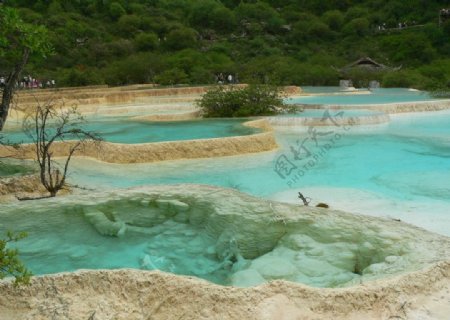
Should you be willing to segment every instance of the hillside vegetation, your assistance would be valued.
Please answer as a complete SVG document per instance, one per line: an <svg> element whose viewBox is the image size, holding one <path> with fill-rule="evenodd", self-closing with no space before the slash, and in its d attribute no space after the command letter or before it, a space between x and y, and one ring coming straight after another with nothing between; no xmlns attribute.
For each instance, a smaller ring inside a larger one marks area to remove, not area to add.
<svg viewBox="0 0 450 320"><path fill-rule="evenodd" d="M33 60L27 67L26 73L41 79L55 79L60 86L75 86L100 84L119 85L136 83L185 84L201 84L214 83L219 73L237 75L240 82L304 85L338 85L339 75L333 66L339 68L362 57L369 56L379 62L392 67L402 66L401 71L378 75L384 86L441 89L450 88L450 20L438 27L438 12L448 4L448 0L373 0L369 1L343 0L269 0L263 1L213 0L5 0L4 4L17 8L23 20L30 23L45 25L49 30L55 53L45 60Z"/></svg>

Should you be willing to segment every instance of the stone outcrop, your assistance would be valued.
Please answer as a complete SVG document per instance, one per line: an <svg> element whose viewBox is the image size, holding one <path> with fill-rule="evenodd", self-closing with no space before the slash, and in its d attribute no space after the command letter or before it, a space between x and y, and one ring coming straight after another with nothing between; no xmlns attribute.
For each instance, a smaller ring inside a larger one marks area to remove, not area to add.
<svg viewBox="0 0 450 320"><path fill-rule="evenodd" d="M395 103L379 104L351 105L318 105L298 104L307 109L324 109L347 110L351 110L366 109L380 111L386 113L391 114L411 112L418 112L437 111L446 110L450 109L450 99L445 100L424 101L410 102Z"/></svg>
<svg viewBox="0 0 450 320"><path fill-rule="evenodd" d="M336 117L323 119L316 117L291 117L287 116L277 117L270 117L268 120L271 125L276 126L320 126L345 126L366 125L388 123L390 119L389 115L384 113L378 113L380 114L367 115L344 117Z"/></svg>
<svg viewBox="0 0 450 320"><path fill-rule="evenodd" d="M17 99L18 99L18 109L25 109L34 105L37 101L62 100L66 106L75 105L80 107L98 105L118 105L144 103L173 99L172 102L177 101L193 101L206 91L207 87L190 87L168 88L158 89L151 85L138 87L134 86L103 88L77 88L73 89L69 88L64 89L23 91L19 92Z"/></svg>
<svg viewBox="0 0 450 320"><path fill-rule="evenodd" d="M416 102L390 104L380 105L374 108L384 112L394 114L396 113L415 112L440 111L450 109L450 100L438 100L434 101Z"/></svg>
<svg viewBox="0 0 450 320"><path fill-rule="evenodd" d="M174 113L154 114L142 116L139 116L132 118L133 120L146 121L156 122L177 121L183 121L197 119L201 118L201 111L197 110L188 112L180 113Z"/></svg>
<svg viewBox="0 0 450 320"><path fill-rule="evenodd" d="M18 176L10 177L0 178L0 202L5 201L10 201L11 199L24 198L37 198L50 195L41 182L38 174L31 174L29 175ZM72 186L66 185L63 189L59 191L58 195L63 195L72 192Z"/></svg>
<svg viewBox="0 0 450 320"><path fill-rule="evenodd" d="M285 86L282 91L283 94L289 96L296 96L302 94L303 92L301 88L302 87L294 86Z"/></svg>
<svg viewBox="0 0 450 320"><path fill-rule="evenodd" d="M3 196L13 194L28 194L37 193L42 194L47 192L41 183L38 175L27 175L25 176L14 177L4 178L0 179L0 196Z"/></svg>
<svg viewBox="0 0 450 320"><path fill-rule="evenodd" d="M18 92L17 97L17 110L23 111L32 109L36 105L36 101L43 103L49 101L60 101L66 106L71 106L76 105L79 109L88 111L96 106L110 106L138 104L185 103L187 102L192 103L199 98L211 88L211 86L185 87L163 88L159 88L151 84L135 85L120 87L104 87L104 86L80 88L71 88L40 90L34 90L30 91L26 90ZM297 95L301 93L301 88L294 86L288 86L283 89L284 95ZM245 84L239 84L233 86L241 87L245 87Z"/></svg>
<svg viewBox="0 0 450 320"><path fill-rule="evenodd" d="M271 125L281 127L304 126L344 126L367 125L390 123L390 118L389 114L394 114L412 112L421 112L438 111L450 109L450 100L437 100L435 101L428 101L397 103L365 105L319 105L299 104L298 106L305 109L328 110L364 110L379 111L379 113L364 115L347 116L322 119L319 117L305 117L289 116L269 117L268 120Z"/></svg>

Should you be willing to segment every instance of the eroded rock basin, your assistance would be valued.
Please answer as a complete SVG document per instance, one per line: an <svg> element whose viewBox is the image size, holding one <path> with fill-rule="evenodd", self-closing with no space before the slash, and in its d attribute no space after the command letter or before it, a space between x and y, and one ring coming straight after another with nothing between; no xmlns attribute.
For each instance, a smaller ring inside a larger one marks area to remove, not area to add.
<svg viewBox="0 0 450 320"><path fill-rule="evenodd" d="M177 185L138 188L110 193L97 193L69 196L36 202L2 205L2 229L12 225L19 231L27 231L29 235L19 246L26 264L38 275L81 269L108 269L129 268L164 271L177 274L195 276L218 284L247 287L278 279L301 283L317 287L339 287L360 284L372 280L418 270L450 258L450 238L437 235L398 221L349 214L333 210L278 203L260 199L229 189L197 185Z"/></svg>

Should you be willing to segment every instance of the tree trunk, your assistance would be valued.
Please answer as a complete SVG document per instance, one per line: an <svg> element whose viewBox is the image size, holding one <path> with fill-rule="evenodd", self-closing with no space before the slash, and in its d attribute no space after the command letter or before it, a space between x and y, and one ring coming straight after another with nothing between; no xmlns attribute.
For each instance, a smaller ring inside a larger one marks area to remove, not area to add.
<svg viewBox="0 0 450 320"><path fill-rule="evenodd" d="M30 53L30 48L24 48L21 60L16 63L13 70L9 75L6 82L3 90L2 99L0 106L0 131L2 131L8 115L11 103L17 83L21 73L28 61Z"/></svg>

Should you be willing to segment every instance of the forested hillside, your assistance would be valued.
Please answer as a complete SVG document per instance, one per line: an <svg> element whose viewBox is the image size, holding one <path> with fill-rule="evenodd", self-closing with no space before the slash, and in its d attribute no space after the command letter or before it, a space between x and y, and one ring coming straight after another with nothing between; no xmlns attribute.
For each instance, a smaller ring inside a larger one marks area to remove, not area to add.
<svg viewBox="0 0 450 320"><path fill-rule="evenodd" d="M378 75L384 86L394 86L436 89L450 87L450 19L438 25L439 10L450 6L449 0L319 0L268 0L264 1L214 0L5 0L3 4L18 8L23 21L45 25L49 30L55 53L44 60L32 60L25 71L40 79L55 79L59 85L72 86L99 84L119 85L135 83L186 84L214 83L216 74L237 74L241 82L269 82L275 84L315 85L337 85L339 80L338 68L362 57L368 56L385 65L395 67L402 66L401 70Z"/></svg>

